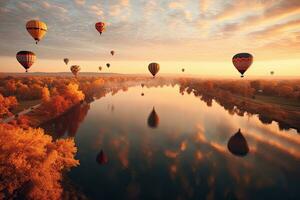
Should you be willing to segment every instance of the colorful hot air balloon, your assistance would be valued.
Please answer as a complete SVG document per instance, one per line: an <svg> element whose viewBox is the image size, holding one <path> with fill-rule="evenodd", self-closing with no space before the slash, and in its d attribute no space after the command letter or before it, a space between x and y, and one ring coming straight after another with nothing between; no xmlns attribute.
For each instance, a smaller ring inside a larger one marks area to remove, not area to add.
<svg viewBox="0 0 300 200"><path fill-rule="evenodd" d="M253 61L253 56L251 54L247 53L238 53L240 54L236 54L232 59L232 61L236 69L241 73L241 77L244 77L244 74L251 65Z"/></svg>
<svg viewBox="0 0 300 200"><path fill-rule="evenodd" d="M99 71L103 70L102 69L102 66L99 66Z"/></svg>
<svg viewBox="0 0 300 200"><path fill-rule="evenodd" d="M247 142L245 138L242 134L240 130L240 128L237 133L232 136L228 142L227 146L230 152L235 155L238 156L246 156L248 154L249 150L249 148Z"/></svg>
<svg viewBox="0 0 300 200"><path fill-rule="evenodd" d="M74 76L77 77L77 75L80 70L80 66L76 65L72 65L70 69Z"/></svg>
<svg viewBox="0 0 300 200"><path fill-rule="evenodd" d="M47 27L45 23L41 21L37 20L30 20L32 21L28 21L26 25L26 28L29 33L33 38L36 42L36 44L44 37L47 32Z"/></svg>
<svg viewBox="0 0 300 200"><path fill-rule="evenodd" d="M108 63L106 65L108 69L110 67L110 63Z"/></svg>
<svg viewBox="0 0 300 200"><path fill-rule="evenodd" d="M36 59L36 55L32 52L28 51L20 51L16 54L16 58L21 65L26 69L26 72L28 72L28 69L32 66Z"/></svg>
<svg viewBox="0 0 300 200"><path fill-rule="evenodd" d="M101 35L105 30L105 23L103 22L97 22L95 25L95 27L100 34Z"/></svg>
<svg viewBox="0 0 300 200"><path fill-rule="evenodd" d="M150 72L153 76L154 78L155 76L158 72L160 68L160 65L157 63L150 63L148 66L148 68Z"/></svg>
<svg viewBox="0 0 300 200"><path fill-rule="evenodd" d="M64 62L67 66L69 62L69 59L68 58L64 58Z"/></svg>
<svg viewBox="0 0 300 200"><path fill-rule="evenodd" d="M115 51L111 50L113 51L110 52L112 56L115 54Z"/></svg>
<svg viewBox="0 0 300 200"><path fill-rule="evenodd" d="M97 154L96 161L101 165L103 165L108 163L108 158L104 153L102 149L98 155Z"/></svg>
<svg viewBox="0 0 300 200"><path fill-rule="evenodd" d="M148 126L151 128L156 128L158 126L159 122L159 118L156 112L154 106L153 109L150 114L148 118Z"/></svg>

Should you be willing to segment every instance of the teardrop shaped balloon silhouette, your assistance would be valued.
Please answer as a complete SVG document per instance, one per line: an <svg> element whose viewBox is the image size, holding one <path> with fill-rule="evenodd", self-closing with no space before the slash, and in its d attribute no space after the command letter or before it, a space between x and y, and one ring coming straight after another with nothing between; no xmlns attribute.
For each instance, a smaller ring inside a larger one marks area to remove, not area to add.
<svg viewBox="0 0 300 200"><path fill-rule="evenodd" d="M108 158L104 153L102 149L99 154L97 156L96 161L101 165L107 164L108 162Z"/></svg>
<svg viewBox="0 0 300 200"><path fill-rule="evenodd" d="M245 138L242 134L240 130L240 128L237 133L232 136L229 140L227 146L230 152L235 155L238 156L246 156L248 154L249 150L249 148L247 142Z"/></svg>
<svg viewBox="0 0 300 200"><path fill-rule="evenodd" d="M159 118L156 112L154 106L153 109L150 114L148 118L148 126L151 128L157 128L159 123Z"/></svg>

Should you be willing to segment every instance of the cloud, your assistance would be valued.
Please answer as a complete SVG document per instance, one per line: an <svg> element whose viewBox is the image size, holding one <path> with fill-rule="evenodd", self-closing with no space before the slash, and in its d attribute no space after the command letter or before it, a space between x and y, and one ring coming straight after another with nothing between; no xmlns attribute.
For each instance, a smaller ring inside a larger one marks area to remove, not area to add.
<svg viewBox="0 0 300 200"><path fill-rule="evenodd" d="M168 4L168 6L171 10L172 9L183 9L184 7L184 6L181 2L175 1L171 2Z"/></svg>
<svg viewBox="0 0 300 200"><path fill-rule="evenodd" d="M104 14L103 10L100 4L98 4L90 6L89 11L94 14L98 16L101 16L101 18Z"/></svg>
<svg viewBox="0 0 300 200"><path fill-rule="evenodd" d="M86 0L74 0L74 2L78 5L84 5L86 2Z"/></svg>

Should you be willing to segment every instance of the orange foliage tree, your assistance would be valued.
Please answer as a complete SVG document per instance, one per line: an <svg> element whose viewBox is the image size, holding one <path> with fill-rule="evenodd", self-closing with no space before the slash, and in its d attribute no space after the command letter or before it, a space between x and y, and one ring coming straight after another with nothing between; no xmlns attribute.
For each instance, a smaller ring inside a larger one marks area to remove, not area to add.
<svg viewBox="0 0 300 200"><path fill-rule="evenodd" d="M10 110L14 108L18 105L18 101L17 101L16 97L13 96L7 97L2 96L2 94L0 94L0 119L7 116L11 115L11 114Z"/></svg>
<svg viewBox="0 0 300 200"><path fill-rule="evenodd" d="M60 183L62 179L62 172L78 165L80 162L74 159L74 155L77 149L76 148L73 139L63 139L52 141L52 137L48 135L45 135L43 129L32 129L24 130L20 128L5 124L0 124L0 190L0 199L12 199L16 198L29 199L60 199L62 194L62 188Z"/></svg>

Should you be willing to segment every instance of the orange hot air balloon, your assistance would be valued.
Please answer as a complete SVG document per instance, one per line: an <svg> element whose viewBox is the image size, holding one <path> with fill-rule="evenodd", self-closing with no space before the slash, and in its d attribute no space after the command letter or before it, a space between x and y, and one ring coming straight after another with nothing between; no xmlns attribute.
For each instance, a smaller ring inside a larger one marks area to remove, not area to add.
<svg viewBox="0 0 300 200"><path fill-rule="evenodd" d="M103 165L108 163L108 158L104 153L102 149L98 155L97 154L96 161L101 165Z"/></svg>
<svg viewBox="0 0 300 200"><path fill-rule="evenodd" d="M36 44L44 37L47 32L47 27L45 23L41 21L37 20L30 20L32 21L28 21L26 25L26 28L29 33L33 38L36 42Z"/></svg>
<svg viewBox="0 0 300 200"><path fill-rule="evenodd" d="M153 76L154 78L155 76L158 72L160 68L160 65L157 63L150 63L148 66L148 68L150 72Z"/></svg>
<svg viewBox="0 0 300 200"><path fill-rule="evenodd" d="M248 154L249 150L248 144L245 138L242 134L240 130L240 128L237 133L232 136L228 142L227 146L230 152L235 155L238 156L246 156Z"/></svg>
<svg viewBox="0 0 300 200"><path fill-rule="evenodd" d="M151 128L157 128L157 127L159 123L159 118L156 112L154 106L153 109L150 114L148 118L148 126Z"/></svg>
<svg viewBox="0 0 300 200"><path fill-rule="evenodd" d="M80 66L76 65L72 65L70 69L74 76L77 77L77 75L80 70Z"/></svg>
<svg viewBox="0 0 300 200"><path fill-rule="evenodd" d="M253 56L251 54L247 53L238 53L240 54L236 54L232 59L233 64L237 70L241 73L241 77L244 77L244 74L251 65L253 61Z"/></svg>
<svg viewBox="0 0 300 200"><path fill-rule="evenodd" d="M36 55L32 52L28 51L20 51L16 54L16 58L21 65L26 69L26 72L28 72L28 70L34 63L36 59Z"/></svg>
<svg viewBox="0 0 300 200"><path fill-rule="evenodd" d="M115 54L115 51L111 50L113 51L110 52L112 56Z"/></svg>
<svg viewBox="0 0 300 200"><path fill-rule="evenodd" d="M95 25L95 27L100 34L101 35L105 30L105 23L103 22L97 22Z"/></svg>

